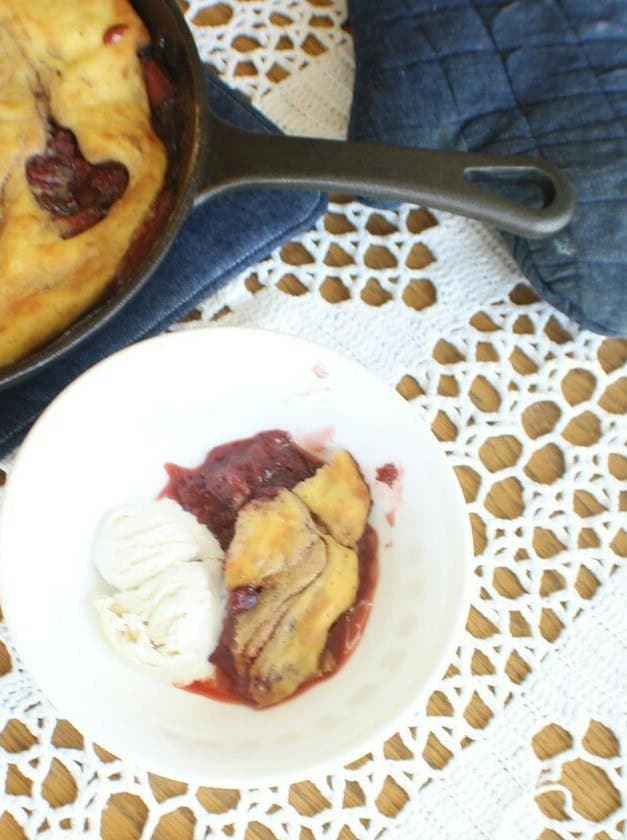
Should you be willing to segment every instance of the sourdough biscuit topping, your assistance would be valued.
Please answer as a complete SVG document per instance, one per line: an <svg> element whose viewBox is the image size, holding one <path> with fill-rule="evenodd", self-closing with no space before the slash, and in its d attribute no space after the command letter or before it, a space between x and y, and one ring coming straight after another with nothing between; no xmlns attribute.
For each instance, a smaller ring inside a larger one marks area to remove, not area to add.
<svg viewBox="0 0 627 840"><path fill-rule="evenodd" d="M53 15L47 0L0 0L0 317L0 365L10 364L62 331L100 298L113 280L143 221L148 217L164 182L168 155L153 126L140 52L150 46L149 34L127 0L105 0L88 4L57 0Z"/></svg>

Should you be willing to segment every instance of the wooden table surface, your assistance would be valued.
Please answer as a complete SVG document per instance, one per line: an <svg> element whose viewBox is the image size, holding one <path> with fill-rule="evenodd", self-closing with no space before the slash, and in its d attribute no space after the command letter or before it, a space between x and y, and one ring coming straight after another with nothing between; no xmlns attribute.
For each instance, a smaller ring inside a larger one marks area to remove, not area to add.
<svg viewBox="0 0 627 840"><path fill-rule="evenodd" d="M574 763L567 771L564 782L571 790L583 813L594 820L617 807L616 795L600 780L589 776L582 765ZM103 833L104 840L132 840L138 837L146 817L146 808L138 798L129 794L118 794L111 800L104 815ZM46 784L45 796L51 804L57 806L74 801L76 794L75 784L67 772L60 766L53 769ZM180 809L162 820L154 836L155 840L181 840L192 837L193 824L190 812ZM304 815L317 813L325 804L314 785L305 781L291 787L291 801L296 810ZM32 737L21 723L11 721L0 735L0 746L15 753L32 744ZM389 778L377 803L385 815L397 815L407 800L406 793ZM239 797L237 791L206 788L201 795L202 803L209 811L221 812L233 806ZM627 358L627 340L604 341L600 362L607 371L624 366ZM534 746L540 758L553 754L564 746L564 732L557 727L549 727ZM585 372L576 370L568 378L566 398L574 405L587 395L589 387ZM60 722L54 743L70 747L80 746L83 740L80 735L68 722ZM429 741L423 756L435 768L444 767L451 755L438 743ZM17 840L26 836L8 813L0 815L0 839ZM601 755L616 755L617 744L612 734L601 727L593 734ZM183 785L154 775L153 787L164 798L180 793ZM496 462L510 463L509 442L502 438L495 440L488 455ZM29 795L30 783L15 769L9 776L8 793ZM559 818L561 811L560 794L543 794L541 806L548 816ZM493 499L494 506L506 514L516 515L515 500L503 489ZM540 480L553 474L555 465L549 450L533 467ZM470 707L468 714L474 726L481 727L488 723L485 707L480 701ZM522 682L530 672L524 662L513 660L508 666L508 674L514 682ZM387 757L401 759L406 756L406 749L397 736L387 742L385 749ZM472 472L458 470L458 477L467 498L472 499L476 491ZM250 823L246 840L271 840L273 833L259 824ZM627 413L627 386L613 395L612 413ZM557 620L547 616L541 629L547 638L556 639L562 629ZM472 635L482 636L484 620L471 611L467 626ZM399 383L398 389L408 400L416 395L416 383L407 377ZM443 441L449 433L448 421L438 416L433 426L434 433ZM511 578L505 572L498 581L499 591L516 596ZM429 701L429 714L446 714L442 699L435 694ZM596 588L596 580L583 578L581 584L583 597L590 597ZM584 417L578 420L577 434L585 436L595 419ZM541 409L532 419L539 428L552 419L545 415L552 409L547 405L544 415ZM0 646L0 675L11 666L6 651ZM352 793L349 785L344 804L349 807L361 801L357 792ZM481 551L484 535L473 521L475 545ZM490 400L490 392L483 393L480 382L472 399ZM546 536L547 545L539 538L538 553L555 550ZM627 555L627 538L623 532L617 554ZM340 834L340 840L351 840L356 836L346 827ZM559 840L560 835L545 830L541 840ZM450 361L454 361L454 348L444 346L442 353L452 353ZM301 835L304 839L314 837L305 828ZM533 292L524 289L522 294L532 298ZM287 246L287 262L290 246L298 251L298 245ZM335 293L329 288L330 301ZM583 496L580 504L587 504Z"/></svg>

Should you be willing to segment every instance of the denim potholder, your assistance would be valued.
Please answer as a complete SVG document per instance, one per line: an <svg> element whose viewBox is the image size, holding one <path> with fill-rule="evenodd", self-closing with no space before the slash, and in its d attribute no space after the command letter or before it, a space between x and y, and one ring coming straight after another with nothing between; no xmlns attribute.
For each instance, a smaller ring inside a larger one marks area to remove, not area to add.
<svg viewBox="0 0 627 840"><path fill-rule="evenodd" d="M604 334L627 335L627 0L514 0L349 0L357 69L350 132L351 139L392 143L401 145L543 156L565 169L576 188L577 208L572 222L562 233L547 240L530 241L505 234L505 239L521 269L541 296L585 327Z"/></svg>

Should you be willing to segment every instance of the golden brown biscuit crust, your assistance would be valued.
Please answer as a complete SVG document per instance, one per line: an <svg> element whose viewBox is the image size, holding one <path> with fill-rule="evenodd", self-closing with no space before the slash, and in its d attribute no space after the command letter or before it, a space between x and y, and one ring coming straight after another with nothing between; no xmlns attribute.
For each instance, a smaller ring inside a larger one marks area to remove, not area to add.
<svg viewBox="0 0 627 840"><path fill-rule="evenodd" d="M10 364L62 331L103 295L132 239L162 188L167 162L166 151L153 129L138 50L149 43L149 34L127 0L56 0L52 8L49 0L0 0L0 287L0 366ZM61 239L49 214L36 203L23 170L28 158L44 151L48 117L75 133L83 156L92 164L115 159L127 168L130 180L125 192L99 224L70 239ZM105 44L104 33L117 24L125 27L122 38Z"/></svg>

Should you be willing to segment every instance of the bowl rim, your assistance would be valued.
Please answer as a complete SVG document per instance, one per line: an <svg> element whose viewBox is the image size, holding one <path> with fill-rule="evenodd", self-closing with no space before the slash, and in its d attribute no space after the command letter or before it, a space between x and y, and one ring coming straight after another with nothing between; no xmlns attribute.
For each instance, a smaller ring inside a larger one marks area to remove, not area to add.
<svg viewBox="0 0 627 840"><path fill-rule="evenodd" d="M455 608L455 616L441 642L440 651L427 677L402 707L388 720L349 746L318 761L293 761L288 769L265 773L222 774L210 771L206 773L190 771L184 778L159 761L158 754L147 762L144 752L127 741L119 741L109 731L102 739L94 722L72 712L71 722L89 739L99 744L122 760L146 771L200 786L217 786L238 788L292 783L322 774L356 760L390 737L406 724L411 715L427 698L451 661L457 643L463 632L472 601L474 558L472 530L464 497L449 460L431 429L418 415L412 419L426 431L443 464L450 494L446 511L458 522L463 543L459 566L462 578ZM275 330L250 327L216 326L186 329L145 339L108 356L81 374L54 399L37 420L21 445L11 471L16 473L29 451L29 444L39 428L47 422L48 415L56 410L57 405L80 389L82 381L90 376L95 369L104 367L113 359L132 354L148 345L155 347L186 340L191 336L201 334L212 336L227 331L232 335L251 338L279 337L283 340L317 349L326 359L335 358L343 365L353 366L379 387L388 388L392 396L396 393L399 406L409 407L403 397L367 368L348 356L322 344ZM16 605L4 599L8 563L4 562L0 564L0 600L11 639L29 675L56 709L55 698L50 696L37 679L37 667L31 668L29 657L21 653L21 634L19 628L23 624L16 616ZM5 525L10 507L6 502L12 493L10 476L5 489L5 499L0 511L0 556L4 557ZM58 708L59 717L63 715L63 708Z"/></svg>

